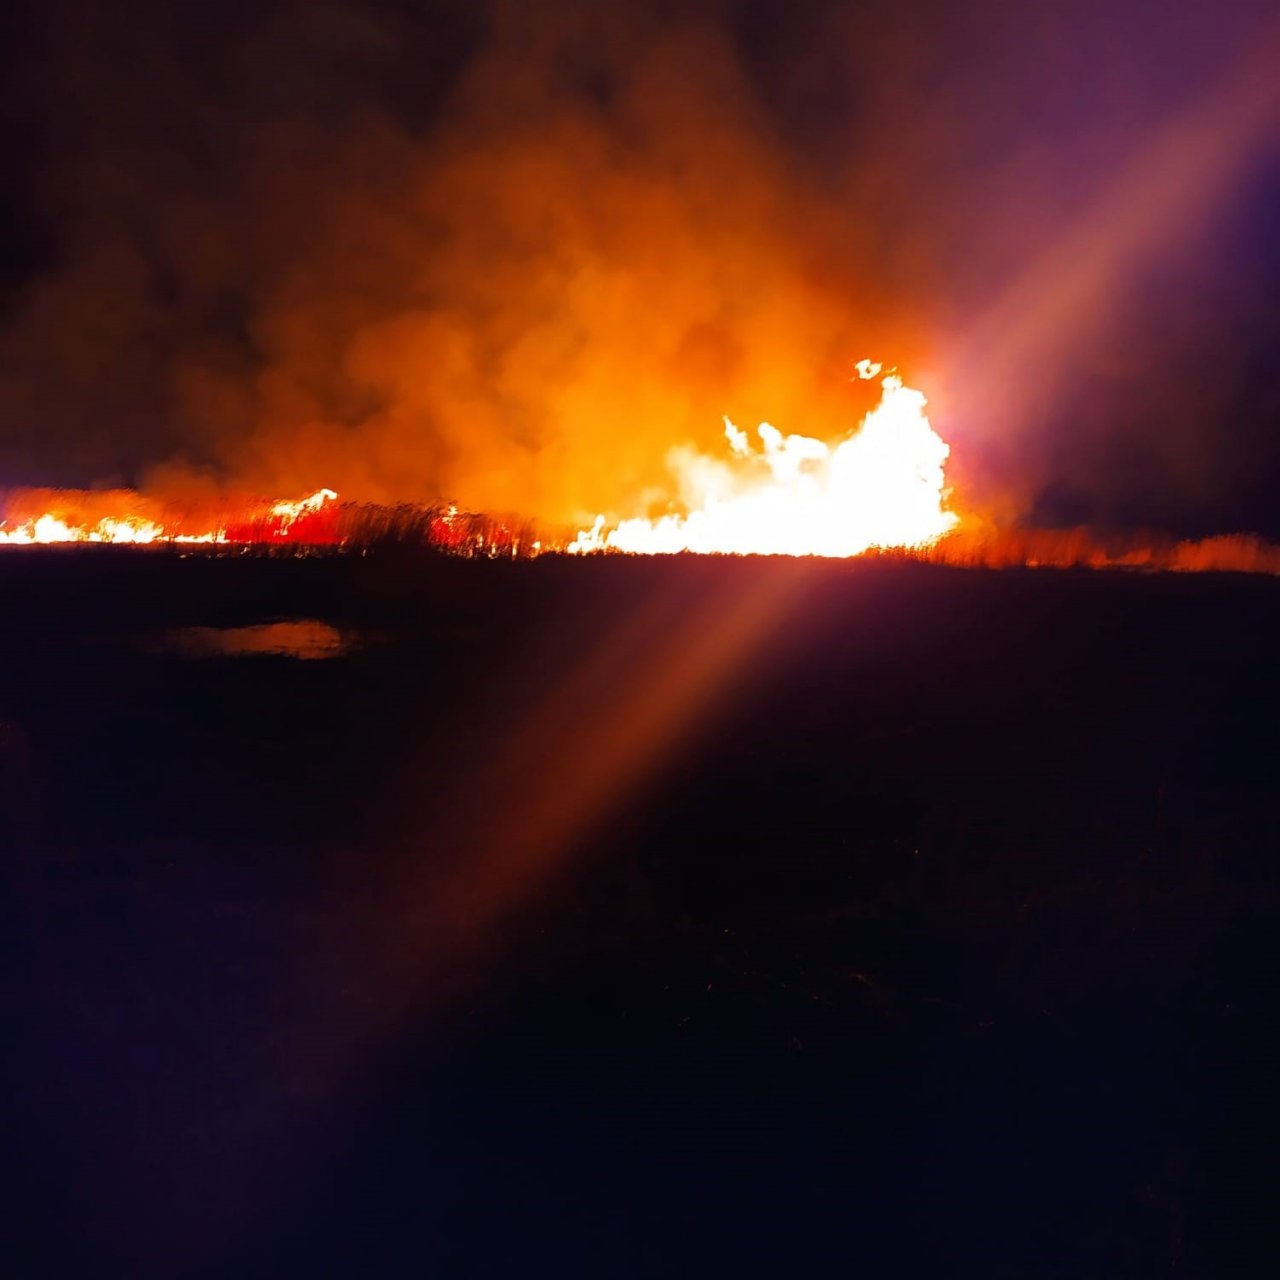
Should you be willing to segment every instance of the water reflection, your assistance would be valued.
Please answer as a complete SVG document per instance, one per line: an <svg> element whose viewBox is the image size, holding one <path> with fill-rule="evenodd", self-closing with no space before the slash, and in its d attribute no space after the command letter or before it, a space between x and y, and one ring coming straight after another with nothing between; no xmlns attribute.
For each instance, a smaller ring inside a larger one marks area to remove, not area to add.
<svg viewBox="0 0 1280 1280"><path fill-rule="evenodd" d="M342 657L357 647L360 638L356 633L340 630L321 620L300 618L235 627L190 626L167 632L162 646L165 650L193 658L211 658L273 656L305 660L322 660Z"/></svg>

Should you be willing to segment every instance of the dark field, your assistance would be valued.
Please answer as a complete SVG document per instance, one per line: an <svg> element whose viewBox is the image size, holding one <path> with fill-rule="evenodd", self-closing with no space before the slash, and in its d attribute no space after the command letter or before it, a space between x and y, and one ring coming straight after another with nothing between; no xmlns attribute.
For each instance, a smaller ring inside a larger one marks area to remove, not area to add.
<svg viewBox="0 0 1280 1280"><path fill-rule="evenodd" d="M1280 964L1276 789L1280 580L1231 576L952 570L920 565L620 560L489 563L378 555L343 558L182 557L101 549L0 554L0 842L3 846L9 1276L885 1275L1116 1276L1272 1274L1276 1248ZM268 632L278 618L324 622Z"/></svg>

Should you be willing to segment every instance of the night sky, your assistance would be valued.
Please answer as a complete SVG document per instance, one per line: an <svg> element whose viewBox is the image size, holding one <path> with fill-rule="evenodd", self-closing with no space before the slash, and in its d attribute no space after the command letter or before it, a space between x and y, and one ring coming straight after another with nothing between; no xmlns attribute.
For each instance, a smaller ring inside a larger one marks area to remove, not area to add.
<svg viewBox="0 0 1280 1280"><path fill-rule="evenodd" d="M0 485L233 484L286 493L324 482L355 498L453 498L559 520L635 504L664 483L666 450L685 441L711 447L723 414L826 437L847 429L867 406L850 368L864 354L894 364L930 395L963 497L1011 519L1202 534L1244 529L1280 537L1280 389L1280 30L1267 0L830 3L414 3L94 4L81 0L16 0L4 9Z"/></svg>

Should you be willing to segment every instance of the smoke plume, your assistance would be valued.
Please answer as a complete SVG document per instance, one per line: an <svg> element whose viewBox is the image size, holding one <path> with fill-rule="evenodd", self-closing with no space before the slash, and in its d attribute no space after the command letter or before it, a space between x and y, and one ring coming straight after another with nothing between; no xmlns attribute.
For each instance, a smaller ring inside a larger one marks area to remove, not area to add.
<svg viewBox="0 0 1280 1280"><path fill-rule="evenodd" d="M317 4L134 6L129 22L101 6L63 2L17 7L6 93L6 153L18 182L3 265L8 286L0 338L0 481L303 493L327 483L354 500L439 499L566 522L661 508L670 490L665 458L674 446L716 447L723 415L829 438L851 428L870 404L851 367L862 355L895 363L931 396L965 496L1023 515L1199 526L1254 519L1256 476L1280 470L1270 425L1277 406L1256 335L1275 331L1266 231L1252 215L1275 154L1278 113L1267 70L1267 6L1247 0L1209 12L1140 3L1012 4L661 3Z"/></svg>

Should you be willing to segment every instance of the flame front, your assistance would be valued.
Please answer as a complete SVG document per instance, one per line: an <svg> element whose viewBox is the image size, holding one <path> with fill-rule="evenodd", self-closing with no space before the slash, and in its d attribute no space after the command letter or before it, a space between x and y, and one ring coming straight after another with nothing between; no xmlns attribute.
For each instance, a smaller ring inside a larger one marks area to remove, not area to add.
<svg viewBox="0 0 1280 1280"><path fill-rule="evenodd" d="M269 506L264 516L253 504L223 514L216 522L192 528L190 519L172 520L155 512L145 515L136 510L93 518L76 509L83 504L110 500L110 496L70 492L60 495L59 506L12 521L0 517L0 546L24 546L78 543L100 543L140 545L158 543L196 544L269 543L276 540L332 542L329 530L315 523L338 498L334 490L325 488L297 501L279 501ZM131 507L146 506L146 500L133 493L124 498Z"/></svg>
<svg viewBox="0 0 1280 1280"><path fill-rule="evenodd" d="M610 550L640 554L709 553L850 557L874 548L920 548L932 545L955 527L959 517L949 509L944 465L951 451L927 421L925 396L892 374L883 378L881 399L852 434L833 444L800 435L785 435L767 422L758 428L759 448L754 448L746 433L725 418L725 433L732 459L728 462L690 451L677 451L671 458L687 513L624 520L610 526L602 515L567 548L576 553ZM861 360L857 372L862 379L878 376L881 366Z"/></svg>
<svg viewBox="0 0 1280 1280"><path fill-rule="evenodd" d="M71 524L53 513L46 513L10 528L0 524L0 545L49 545L72 542L147 544L159 541L187 541L212 542L218 540L216 533L195 536L167 535L163 526L150 520L132 517L118 519L107 517L93 525Z"/></svg>

